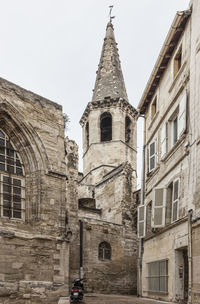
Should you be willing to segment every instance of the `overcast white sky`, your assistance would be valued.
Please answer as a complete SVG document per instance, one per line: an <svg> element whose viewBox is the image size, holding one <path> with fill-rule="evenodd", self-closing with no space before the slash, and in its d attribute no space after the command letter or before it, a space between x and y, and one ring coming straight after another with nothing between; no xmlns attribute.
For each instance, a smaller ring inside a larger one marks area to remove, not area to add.
<svg viewBox="0 0 200 304"><path fill-rule="evenodd" d="M87 104L91 99L105 31L108 20L109 5L114 5L113 13L116 17L113 22L115 29L115 36L118 43L120 57L130 103L137 108L138 104L165 38L175 15L176 11L187 9L189 5L189 0L55 0L0 0L0 37L1 42L0 53L0 76L23 87L58 103L63 105L63 111L69 115L71 121L69 127L68 136L73 139L81 146L81 128L79 124L79 120ZM139 138L141 138L141 127L139 127ZM141 140L137 145L141 146Z"/></svg>

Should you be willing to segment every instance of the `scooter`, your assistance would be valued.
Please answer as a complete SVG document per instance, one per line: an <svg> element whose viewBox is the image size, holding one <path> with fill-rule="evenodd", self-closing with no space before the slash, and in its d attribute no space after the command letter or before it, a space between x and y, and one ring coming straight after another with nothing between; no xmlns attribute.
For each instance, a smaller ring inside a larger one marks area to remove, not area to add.
<svg viewBox="0 0 200 304"><path fill-rule="evenodd" d="M79 279L75 279L73 283L73 287L72 287L70 299L72 301L69 303L79 303L79 301L82 301L83 297L83 293L84 287L82 281L84 279L81 279L77 278Z"/></svg>

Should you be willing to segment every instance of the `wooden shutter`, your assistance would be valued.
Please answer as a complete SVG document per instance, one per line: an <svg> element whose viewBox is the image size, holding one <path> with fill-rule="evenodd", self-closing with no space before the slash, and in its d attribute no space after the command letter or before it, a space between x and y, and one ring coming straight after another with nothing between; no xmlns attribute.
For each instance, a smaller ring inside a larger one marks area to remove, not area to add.
<svg viewBox="0 0 200 304"><path fill-rule="evenodd" d="M176 179L173 183L173 188L172 205L172 222L173 222L177 220L178 220L179 203L179 179Z"/></svg>
<svg viewBox="0 0 200 304"><path fill-rule="evenodd" d="M187 98L186 89L180 99L179 107L178 122L178 137L179 139L182 134L183 134L186 129L186 106Z"/></svg>
<svg viewBox="0 0 200 304"><path fill-rule="evenodd" d="M166 154L167 150L167 125L166 123L162 126L161 133L161 158Z"/></svg>
<svg viewBox="0 0 200 304"><path fill-rule="evenodd" d="M138 237L140 238L144 238L146 233L146 207L144 205L140 205L138 208Z"/></svg>
<svg viewBox="0 0 200 304"><path fill-rule="evenodd" d="M166 189L164 188L154 188L153 193L153 200L152 219L152 226L153 228L164 227L165 223L165 219L166 203Z"/></svg>
<svg viewBox="0 0 200 304"><path fill-rule="evenodd" d="M149 160L149 172L150 172L155 169L156 165L156 142L154 141L150 143L149 146L148 152Z"/></svg>

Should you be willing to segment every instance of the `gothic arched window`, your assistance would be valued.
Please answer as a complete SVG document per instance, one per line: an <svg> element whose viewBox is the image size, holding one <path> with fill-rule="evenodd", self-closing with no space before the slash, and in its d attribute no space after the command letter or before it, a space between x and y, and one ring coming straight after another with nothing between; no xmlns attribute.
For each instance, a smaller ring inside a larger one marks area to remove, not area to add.
<svg viewBox="0 0 200 304"><path fill-rule="evenodd" d="M100 119L100 123L101 137L101 141L111 141L112 139L112 116L109 112L105 112L101 115Z"/></svg>
<svg viewBox="0 0 200 304"><path fill-rule="evenodd" d="M20 219L24 219L25 203L24 201L25 197L25 184L23 164L22 163L19 155L10 140L8 136L0 129L0 217L4 217Z"/></svg>
<svg viewBox="0 0 200 304"><path fill-rule="evenodd" d="M126 115L125 122L125 142L128 143L129 143L131 136L131 121L129 117L127 116Z"/></svg>
<svg viewBox="0 0 200 304"><path fill-rule="evenodd" d="M110 260L111 258L111 248L110 244L106 242L103 242L99 244L99 250L98 252L99 260Z"/></svg>

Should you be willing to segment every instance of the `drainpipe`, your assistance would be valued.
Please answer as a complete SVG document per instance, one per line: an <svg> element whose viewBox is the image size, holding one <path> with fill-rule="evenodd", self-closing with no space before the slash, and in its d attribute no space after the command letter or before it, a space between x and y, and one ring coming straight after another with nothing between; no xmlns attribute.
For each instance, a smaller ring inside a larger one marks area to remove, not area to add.
<svg viewBox="0 0 200 304"><path fill-rule="evenodd" d="M80 233L80 273L79 273L81 280L83 277L83 223L80 219L79 221Z"/></svg>
<svg viewBox="0 0 200 304"><path fill-rule="evenodd" d="M191 304L192 302L192 220L193 210L189 210L188 215L188 304Z"/></svg>
<svg viewBox="0 0 200 304"><path fill-rule="evenodd" d="M138 268L138 275L137 292L137 297L142 296L142 260L144 249L144 240L141 238L139 242L139 249ZM145 150L146 146L144 143L143 147L142 166L142 171L141 190L141 205L144 205L145 197ZM143 141L145 144L146 140L146 130L145 128L146 124L145 117L143 116L139 116L144 118L144 136Z"/></svg>

